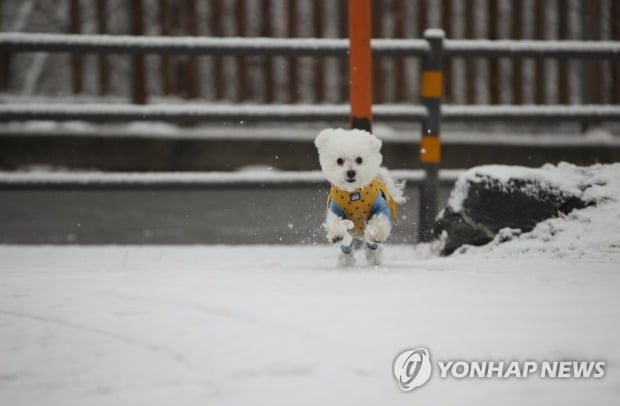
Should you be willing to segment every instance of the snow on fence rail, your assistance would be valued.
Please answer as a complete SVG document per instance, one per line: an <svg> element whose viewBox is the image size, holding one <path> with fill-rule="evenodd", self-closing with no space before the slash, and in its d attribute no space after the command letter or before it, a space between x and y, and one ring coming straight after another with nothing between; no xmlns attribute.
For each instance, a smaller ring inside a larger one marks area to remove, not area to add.
<svg viewBox="0 0 620 406"><path fill-rule="evenodd" d="M209 55L250 55L331 56L347 57L349 44L347 39L313 38L212 37L126 36L67 34L13 33L0 33L0 50L23 52L86 52L144 54L155 53ZM428 52L426 41L417 39L403 40L373 40L373 48L377 55L402 55L421 56Z"/></svg>
<svg viewBox="0 0 620 406"><path fill-rule="evenodd" d="M444 40L444 56L453 57L497 57L566 58L600 58L620 59L620 41L592 41L542 40L538 41L532 40Z"/></svg>
<svg viewBox="0 0 620 406"><path fill-rule="evenodd" d="M79 120L112 122L117 121L151 120L170 121L220 121L243 122L274 121L282 122L347 120L349 113L348 104L330 105L259 105L225 104L197 105L198 104L150 105L114 104L9 104L0 106L0 119L7 120ZM420 107L417 112L420 117L424 117L424 110Z"/></svg>
<svg viewBox="0 0 620 406"><path fill-rule="evenodd" d="M103 189L107 188L120 189L153 188L175 189L192 188L241 188L280 187L293 188L314 187L318 185L323 185L327 186L327 182L320 171L300 171L255 170L251 171L221 172L95 172L86 171L66 172L0 172L0 190L29 189ZM425 176L423 170L392 170L391 173L398 179L405 180L409 186L417 187L421 185ZM441 170L439 179L442 184L449 185L454 183L463 170Z"/></svg>
<svg viewBox="0 0 620 406"><path fill-rule="evenodd" d="M257 38L139 36L64 34L32 33L0 33L0 50L19 52L58 52L147 54L154 53L208 55L262 55L347 56L348 39L313 38ZM620 41L576 41L492 40L454 40L446 39L444 43L444 57L470 57L601 58L620 59ZM419 39L372 39L373 54L377 56L423 56L431 51L426 40Z"/></svg>
<svg viewBox="0 0 620 406"><path fill-rule="evenodd" d="M603 121L620 121L620 105L442 105L442 121L490 121L503 120L519 121L542 120L547 122L552 121L586 121L590 120Z"/></svg>
<svg viewBox="0 0 620 406"><path fill-rule="evenodd" d="M320 121L347 122L349 114L349 104L305 105L275 104L260 105L236 104L171 104L149 105L117 104L33 104L23 103L21 104L0 104L0 120L50 120L61 121L78 120L104 122L142 121L193 122L225 121L230 122L303 122ZM520 121L543 119L547 121L584 121L588 120L609 121L620 121L620 105L473 105L443 105L441 121ZM427 117L426 109L421 105L373 105L373 115L377 121L405 122L420 121Z"/></svg>

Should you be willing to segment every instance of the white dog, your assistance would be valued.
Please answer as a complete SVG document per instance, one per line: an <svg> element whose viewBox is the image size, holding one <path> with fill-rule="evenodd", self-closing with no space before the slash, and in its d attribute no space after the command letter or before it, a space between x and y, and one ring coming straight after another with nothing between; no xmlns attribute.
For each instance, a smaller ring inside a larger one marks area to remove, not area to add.
<svg viewBox="0 0 620 406"><path fill-rule="evenodd" d="M326 219L323 225L327 232L327 237L330 242L340 244L341 252L339 260L342 266L354 265L353 248L354 239L363 240L366 244L366 256L369 264L378 266L381 262L381 244L389 237L392 227L392 220L397 220L396 205L405 202L403 194L404 182L394 182L386 168L382 167L381 142L378 138L363 130L325 129L315 138L315 145L319 154L319 161L323 174L331 184Z"/></svg>

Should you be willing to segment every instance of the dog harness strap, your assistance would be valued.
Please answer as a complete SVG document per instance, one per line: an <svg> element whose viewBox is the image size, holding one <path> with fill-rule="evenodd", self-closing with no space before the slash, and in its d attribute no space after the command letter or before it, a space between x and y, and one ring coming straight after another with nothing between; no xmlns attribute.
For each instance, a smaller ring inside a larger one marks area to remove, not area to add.
<svg viewBox="0 0 620 406"><path fill-rule="evenodd" d="M396 202L392 199L383 183L376 177L370 184L363 188L348 192L332 184L327 201L328 209L333 205L338 207L340 212L345 215L343 217L353 221L355 226L352 232L356 235L362 235L366 222L373 214L371 209L376 197L378 193L382 194L388 206L393 219L397 220L397 213Z"/></svg>

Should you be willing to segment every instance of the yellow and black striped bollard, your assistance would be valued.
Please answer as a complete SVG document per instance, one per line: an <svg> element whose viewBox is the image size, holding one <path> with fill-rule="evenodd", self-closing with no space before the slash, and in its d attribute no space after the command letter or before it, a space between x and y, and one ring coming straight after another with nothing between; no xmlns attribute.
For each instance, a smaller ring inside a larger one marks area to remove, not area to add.
<svg viewBox="0 0 620 406"><path fill-rule="evenodd" d="M422 102L427 111L427 116L422 122L422 131L419 152L419 157L425 176L420 192L420 211L418 239L423 242L430 241L433 237L433 225L438 209L438 192L439 186L438 171L441 158L440 126L441 116L441 100L443 92L442 54L444 35L444 31L437 29L427 29L423 34L429 45L429 53L424 57L423 66L421 93Z"/></svg>

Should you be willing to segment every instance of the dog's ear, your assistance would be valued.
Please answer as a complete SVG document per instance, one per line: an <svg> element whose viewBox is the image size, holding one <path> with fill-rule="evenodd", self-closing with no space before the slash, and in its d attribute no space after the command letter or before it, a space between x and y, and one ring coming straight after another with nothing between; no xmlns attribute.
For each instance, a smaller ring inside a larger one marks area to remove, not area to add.
<svg viewBox="0 0 620 406"><path fill-rule="evenodd" d="M333 131L330 129L326 129L321 131L315 139L314 142L315 147L320 151L320 150L325 149L324 148L327 143L330 136Z"/></svg>
<svg viewBox="0 0 620 406"><path fill-rule="evenodd" d="M369 148L374 152L379 152L381 148L382 144L382 141L375 136L371 135L368 140Z"/></svg>

